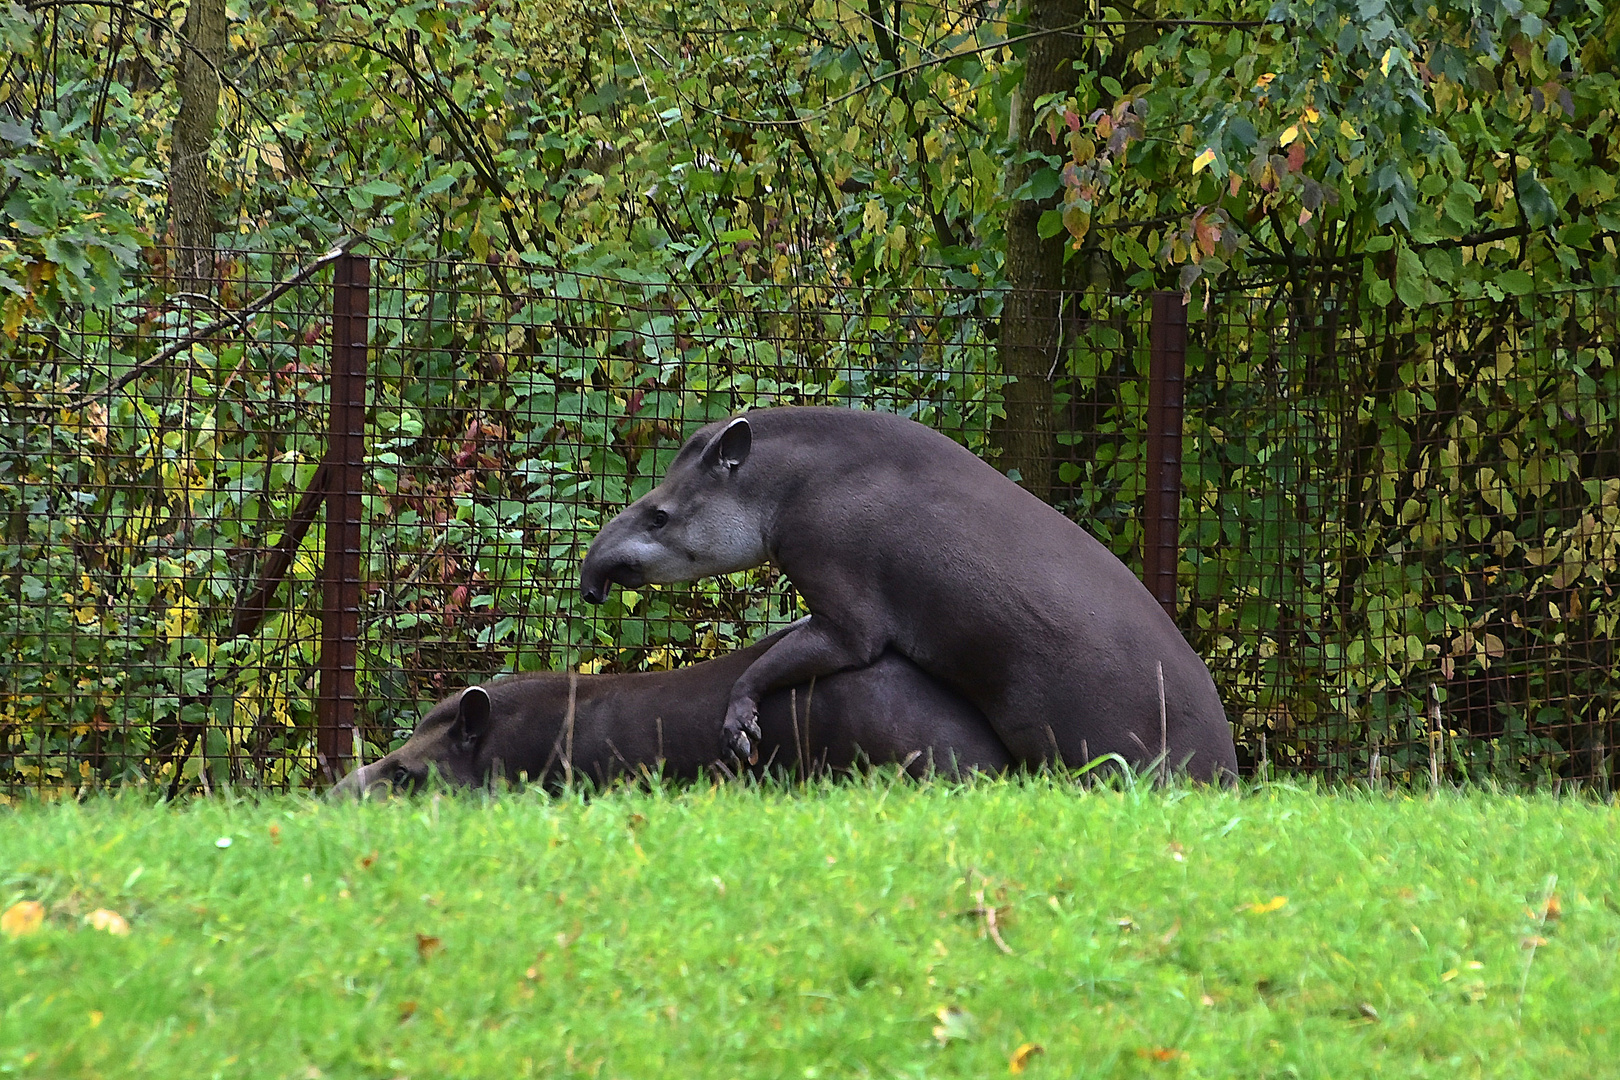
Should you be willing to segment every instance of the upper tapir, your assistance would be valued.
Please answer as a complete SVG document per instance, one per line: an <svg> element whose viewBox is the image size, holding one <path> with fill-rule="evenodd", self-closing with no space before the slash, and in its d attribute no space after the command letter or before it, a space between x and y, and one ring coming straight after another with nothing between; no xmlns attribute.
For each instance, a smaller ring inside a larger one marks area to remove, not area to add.
<svg viewBox="0 0 1620 1080"><path fill-rule="evenodd" d="M1160 758L1202 780L1236 776L1232 733L1210 673L1142 583L1094 537L964 448L921 424L892 415L837 408L783 406L704 426L682 446L662 483L602 527L581 568L584 599L600 603L613 586L689 580L775 562L807 602L811 615L773 644L733 685L724 728L729 744L746 760L755 750L756 704L767 691L868 663L893 648L977 704L1017 762L1082 764L1113 753L1140 767Z"/></svg>
<svg viewBox="0 0 1620 1080"><path fill-rule="evenodd" d="M434 770L450 784L477 786L496 776L555 785L570 772L599 783L646 769L673 778L695 778L713 763L731 760L720 730L733 682L783 634L778 633L751 647L712 660L664 672L592 675L546 672L504 678L451 696L427 712L405 745L373 763L354 770L333 789L336 795L357 795L376 787L415 788ZM755 768L805 772L846 769L858 763L901 764L914 775L1005 771L1013 761L977 708L892 652L871 666L774 693L763 699L759 715L761 760Z"/></svg>

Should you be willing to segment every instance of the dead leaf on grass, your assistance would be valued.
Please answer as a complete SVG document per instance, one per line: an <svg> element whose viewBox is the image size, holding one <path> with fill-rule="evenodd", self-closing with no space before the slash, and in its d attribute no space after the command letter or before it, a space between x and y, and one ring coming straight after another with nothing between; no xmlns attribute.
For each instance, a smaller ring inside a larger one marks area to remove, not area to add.
<svg viewBox="0 0 1620 1080"><path fill-rule="evenodd" d="M115 911L99 907L85 916L85 922L93 929L103 931L115 936L127 936L130 932L130 927L124 917Z"/></svg>
<svg viewBox="0 0 1620 1080"><path fill-rule="evenodd" d="M1012 955L1013 951L1001 936L998 923L998 909L985 901L983 888L977 890L974 897L978 905L967 913L980 917L987 934L1003 954Z"/></svg>
<svg viewBox="0 0 1620 1080"><path fill-rule="evenodd" d="M38 901L27 900L17 902L0 915L0 931L9 937L15 938L32 934L41 928L45 914L44 905Z"/></svg>
<svg viewBox="0 0 1620 1080"><path fill-rule="evenodd" d="M426 961L443 948L441 939L436 936L425 935L418 933L417 938L417 949L419 957L422 961Z"/></svg>
<svg viewBox="0 0 1620 1080"><path fill-rule="evenodd" d="M1183 1051L1177 1049L1159 1047L1161 1048L1138 1048L1135 1053L1142 1058L1163 1063L1177 1060L1186 1056Z"/></svg>
<svg viewBox="0 0 1620 1080"><path fill-rule="evenodd" d="M1244 909L1254 914L1268 914L1279 910L1288 904L1288 896L1277 895L1267 901L1257 901L1245 906Z"/></svg>
<svg viewBox="0 0 1620 1080"><path fill-rule="evenodd" d="M956 1006L944 1006L935 1011L935 1016L938 1022L933 1029L933 1035L942 1047L953 1041L970 1041L975 1034L976 1021L973 1015L963 1008Z"/></svg>
<svg viewBox="0 0 1620 1080"><path fill-rule="evenodd" d="M1038 1055L1044 1053L1044 1046L1027 1042L1020 1045L1013 1053L1009 1059L1009 1072L1015 1074L1023 1073L1033 1058Z"/></svg>
<svg viewBox="0 0 1620 1080"><path fill-rule="evenodd" d="M400 1003L398 1007L398 1023L404 1023L409 1020L413 1016L417 1009L417 1002L413 1000L408 1000Z"/></svg>

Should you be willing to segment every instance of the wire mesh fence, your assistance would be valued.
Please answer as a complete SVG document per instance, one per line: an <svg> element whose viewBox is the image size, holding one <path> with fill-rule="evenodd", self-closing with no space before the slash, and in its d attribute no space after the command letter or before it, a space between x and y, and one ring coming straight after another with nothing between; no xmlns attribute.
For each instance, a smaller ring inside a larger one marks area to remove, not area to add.
<svg viewBox="0 0 1620 1080"><path fill-rule="evenodd" d="M245 253L223 258L210 296L177 293L158 253L136 301L85 315L47 359L8 370L3 471L6 658L0 715L0 788L68 789L105 783L305 785L356 752L369 759L399 742L425 706L458 687L504 672L570 667L589 672L670 667L726 651L800 615L792 589L768 568L713 581L617 592L599 609L578 600L576 566L600 522L656 483L686 433L746 407L823 402L899 412L934 426L993 460L1011 425L995 337L1003 298L995 293L636 281L502 264L369 259L363 295L332 277L345 263ZM1178 621L1221 687L1245 763L1334 775L1607 779L1612 769L1617 492L1615 296L1589 291L1387 313L1279 294L1227 296L1189 316L1176 571ZM1049 460L1053 502L1140 568L1148 487L1151 298L1089 294L1063 297L1050 378L1056 433ZM344 379L343 343L358 332L362 383Z"/></svg>
<svg viewBox="0 0 1620 1080"><path fill-rule="evenodd" d="M1214 669L1249 749L1285 767L1348 775L1491 776L1514 782L1573 777L1608 789L1613 773L1616 695L1613 646L1620 484L1620 380L1615 367L1616 294L1589 290L1523 297L1490 297L1417 309L1365 311L1299 302L1287 308L1257 297L1233 298L1207 320L1189 367L1187 506L1182 580L1192 608L1183 626Z"/></svg>

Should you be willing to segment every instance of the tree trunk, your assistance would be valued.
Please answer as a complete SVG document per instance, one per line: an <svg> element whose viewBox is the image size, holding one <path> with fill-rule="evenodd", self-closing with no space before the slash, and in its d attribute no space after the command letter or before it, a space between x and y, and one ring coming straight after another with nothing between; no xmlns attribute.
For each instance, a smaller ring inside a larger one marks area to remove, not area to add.
<svg viewBox="0 0 1620 1080"><path fill-rule="evenodd" d="M225 0L191 0L182 32L185 43L180 63L180 108L173 126L168 195L171 239L178 249L174 265L180 290L207 292L214 276L214 240L215 224L208 172L209 149L216 129L221 85L218 72L225 55L227 28Z"/></svg>
<svg viewBox="0 0 1620 1080"><path fill-rule="evenodd" d="M1059 321L1064 260L1065 233L1044 241L1036 229L1042 212L1057 205L1056 197L1045 200L1020 199L1010 209L1007 222L1006 274L1011 286L1000 320L998 352L1003 373L1013 378L1004 391L1005 416L992 433L1002 471L1016 472L1025 488L1044 500L1050 497L1054 450L1052 374L1061 346ZM1012 110L1017 151L1058 152L1043 129L1030 131L1034 102L1043 95L1069 91L1076 85L1072 64L1082 53L1084 41L1079 30L1042 36L1029 43L1023 80ZM1026 34L1073 25L1090 14L1090 0L1027 0ZM1033 173L1031 163L1015 163L1007 180L1014 191Z"/></svg>

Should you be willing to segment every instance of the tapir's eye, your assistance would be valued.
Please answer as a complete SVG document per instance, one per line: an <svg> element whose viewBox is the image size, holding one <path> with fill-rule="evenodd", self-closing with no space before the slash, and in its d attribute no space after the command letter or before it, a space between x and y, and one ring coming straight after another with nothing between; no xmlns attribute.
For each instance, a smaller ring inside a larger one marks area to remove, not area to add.
<svg viewBox="0 0 1620 1080"><path fill-rule="evenodd" d="M654 512L651 521L652 528L661 528L667 523L669 516L666 511L660 509Z"/></svg>
<svg viewBox="0 0 1620 1080"><path fill-rule="evenodd" d="M391 783L396 787L404 787L409 785L412 781L411 771L402 765L395 767L391 779Z"/></svg>

